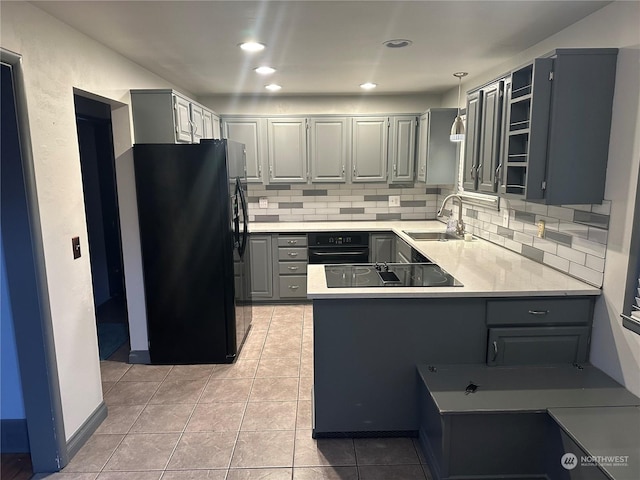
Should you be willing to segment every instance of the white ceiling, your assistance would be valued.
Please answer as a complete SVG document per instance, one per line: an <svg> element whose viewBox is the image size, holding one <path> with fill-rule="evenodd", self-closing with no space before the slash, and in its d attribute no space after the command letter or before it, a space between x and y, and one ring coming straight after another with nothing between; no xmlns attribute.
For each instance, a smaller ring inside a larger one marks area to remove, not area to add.
<svg viewBox="0 0 640 480"><path fill-rule="evenodd" d="M378 83L377 93L421 92L439 94L455 86L458 82L451 74L457 71L480 73L498 64L603 7L607 1L386 1L234 1L35 1L36 6L157 74L197 95L265 93L264 85L275 81L284 87L278 94L351 94L361 92L358 85L367 81ZM262 53L246 54L236 46L247 39L266 43L267 47ZM402 49L391 49L381 45L386 39L409 38L414 44ZM279 70L269 77L260 77L251 69L265 63Z"/></svg>

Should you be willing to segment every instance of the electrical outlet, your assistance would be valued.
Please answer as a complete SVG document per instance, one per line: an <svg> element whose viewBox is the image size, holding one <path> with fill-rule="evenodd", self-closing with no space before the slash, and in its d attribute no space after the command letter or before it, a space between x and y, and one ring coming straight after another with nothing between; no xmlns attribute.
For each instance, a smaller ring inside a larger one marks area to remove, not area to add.
<svg viewBox="0 0 640 480"><path fill-rule="evenodd" d="M503 209L502 218L502 225L504 228L508 228L509 226L509 213L508 209Z"/></svg>
<svg viewBox="0 0 640 480"><path fill-rule="evenodd" d="M259 206L261 209L265 209L268 208L268 198L266 197L260 197L259 200Z"/></svg>
<svg viewBox="0 0 640 480"><path fill-rule="evenodd" d="M540 238L544 238L545 232L545 222L544 220L540 220L537 225L538 226L537 237Z"/></svg>
<svg viewBox="0 0 640 480"><path fill-rule="evenodd" d="M398 195L390 195L388 198L388 206L391 207L399 207L400 205L400 196Z"/></svg>
<svg viewBox="0 0 640 480"><path fill-rule="evenodd" d="M80 257L81 257L81 252L80 241L79 237L72 237L72 244L73 258L76 259Z"/></svg>

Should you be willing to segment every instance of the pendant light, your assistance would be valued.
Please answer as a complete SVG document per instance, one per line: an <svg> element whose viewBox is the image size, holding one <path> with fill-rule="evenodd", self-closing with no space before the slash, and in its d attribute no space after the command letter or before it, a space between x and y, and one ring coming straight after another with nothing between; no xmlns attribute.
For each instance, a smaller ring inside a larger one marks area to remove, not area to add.
<svg viewBox="0 0 640 480"><path fill-rule="evenodd" d="M465 132L464 124L461 118L460 113L461 82L462 78L468 75L468 72L457 72L452 75L459 79L458 97L458 112L456 117L453 123L450 134L450 141L455 142L460 142L464 140Z"/></svg>

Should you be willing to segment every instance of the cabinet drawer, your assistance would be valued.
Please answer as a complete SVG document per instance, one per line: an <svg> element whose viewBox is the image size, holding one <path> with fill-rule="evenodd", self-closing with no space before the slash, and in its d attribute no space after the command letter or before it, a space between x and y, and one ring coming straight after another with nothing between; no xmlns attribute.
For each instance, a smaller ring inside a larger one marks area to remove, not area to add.
<svg viewBox="0 0 640 480"><path fill-rule="evenodd" d="M291 262L279 262L279 275L302 275L307 273L307 261L293 261Z"/></svg>
<svg viewBox="0 0 640 480"><path fill-rule="evenodd" d="M487 325L534 325L557 324L590 324L592 317L592 298L565 298L551 299L547 298L539 299L502 300L487 301Z"/></svg>
<svg viewBox="0 0 640 480"><path fill-rule="evenodd" d="M590 327L586 326L580 327L537 327L495 328L489 329L487 360L487 365L517 365L550 364L585 362L588 356L589 335Z"/></svg>
<svg viewBox="0 0 640 480"><path fill-rule="evenodd" d="M307 249L298 247L280 247L278 250L278 256L279 260L294 260L307 261Z"/></svg>
<svg viewBox="0 0 640 480"><path fill-rule="evenodd" d="M286 276L280 276L280 298L306 298L307 294L306 290L307 280L307 276L284 275Z"/></svg>
<svg viewBox="0 0 640 480"><path fill-rule="evenodd" d="M307 247L307 235L302 235L293 236L278 235L278 247Z"/></svg>

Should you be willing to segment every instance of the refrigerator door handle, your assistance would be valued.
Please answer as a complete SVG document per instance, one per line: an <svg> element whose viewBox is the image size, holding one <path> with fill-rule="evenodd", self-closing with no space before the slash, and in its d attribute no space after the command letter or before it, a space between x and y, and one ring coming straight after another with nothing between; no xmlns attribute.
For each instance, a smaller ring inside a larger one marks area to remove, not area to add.
<svg viewBox="0 0 640 480"><path fill-rule="evenodd" d="M239 176L236 179L236 191L240 198L243 217L243 230L241 240L239 244L238 250L240 257L243 257L246 247L248 240L248 217L246 197L242 188L241 182Z"/></svg>

